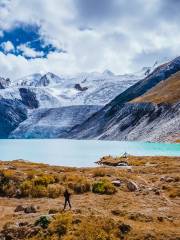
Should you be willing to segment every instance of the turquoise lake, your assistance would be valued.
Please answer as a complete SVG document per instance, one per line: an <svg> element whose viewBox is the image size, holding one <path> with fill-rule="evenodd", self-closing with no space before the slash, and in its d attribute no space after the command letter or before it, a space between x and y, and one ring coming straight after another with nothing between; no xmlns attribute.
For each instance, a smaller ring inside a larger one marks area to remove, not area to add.
<svg viewBox="0 0 180 240"><path fill-rule="evenodd" d="M133 155L168 156L180 156L180 144L151 143L139 142L132 142L110 141L88 140L75 140L53 139L41 140L37 139L33 140L14 140L10 139L8 140L0 140L0 160L7 160L22 159L37 162L47 163L51 165L67 166L82 167L86 167L95 166L94 162L100 159L100 157L107 155L119 156L125 152Z"/></svg>

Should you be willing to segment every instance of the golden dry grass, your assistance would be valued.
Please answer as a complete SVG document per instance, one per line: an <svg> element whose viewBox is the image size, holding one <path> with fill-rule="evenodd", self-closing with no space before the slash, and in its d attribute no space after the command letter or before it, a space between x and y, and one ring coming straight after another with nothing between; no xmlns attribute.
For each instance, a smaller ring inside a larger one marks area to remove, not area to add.
<svg viewBox="0 0 180 240"><path fill-rule="evenodd" d="M81 194L72 193L72 211L67 211L71 216L73 221L68 227L67 232L61 239L65 240L78 239L96 240L98 236L105 237L100 239L171 239L177 239L180 235L180 211L179 207L180 201L179 188L180 176L179 178L180 164L180 157L138 157L130 156L125 160L133 167L130 169L124 169L113 167L103 167L80 169L48 166L41 164L40 165L23 162L0 162L0 169L6 169L15 166L17 168L13 170L16 176L18 172L20 178L31 170L33 172L38 173L42 171L51 174L58 175L62 185L68 182L85 180L92 183L103 179L114 180L118 178L122 181L122 186L116 188L117 192L112 195L101 195L93 193L91 191ZM57 209L61 217L63 205L63 196L54 199L50 198L20 198L22 199L1 197L0 200L0 214L1 218L0 225L0 230L6 222L18 223L27 221L33 224L41 215L47 215L50 209ZM27 214L20 212L14 213L15 207L20 204L26 206L32 204L39 206L37 213ZM118 226L121 222L131 226L131 231L123 238L117 237ZM130 180L134 181L139 186L139 191L135 192L129 192L126 186L126 182ZM55 232L53 236L47 239L59 239ZM119 161L118 157L114 160L111 156L110 160L115 161ZM51 232L55 226L51 223ZM98 231L105 228L105 232ZM93 238L87 238L89 234ZM112 230L110 230L114 223L115 224ZM38 240L43 238L35 237ZM79 223L72 223L80 221Z"/></svg>
<svg viewBox="0 0 180 240"><path fill-rule="evenodd" d="M180 101L180 71L170 77L166 80L161 82L153 88L143 95L133 100L132 102L152 102L157 104L164 103L169 103L171 104L176 103Z"/></svg>

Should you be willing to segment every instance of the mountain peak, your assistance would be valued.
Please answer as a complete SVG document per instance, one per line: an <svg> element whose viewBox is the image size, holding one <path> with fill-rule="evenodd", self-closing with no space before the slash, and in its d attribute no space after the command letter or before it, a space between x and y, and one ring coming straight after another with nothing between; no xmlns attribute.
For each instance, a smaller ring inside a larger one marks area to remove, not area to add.
<svg viewBox="0 0 180 240"><path fill-rule="evenodd" d="M114 73L108 69L107 69L102 73L109 76L114 76Z"/></svg>
<svg viewBox="0 0 180 240"><path fill-rule="evenodd" d="M9 86L11 82L9 78L4 78L0 77L0 89L3 89Z"/></svg>

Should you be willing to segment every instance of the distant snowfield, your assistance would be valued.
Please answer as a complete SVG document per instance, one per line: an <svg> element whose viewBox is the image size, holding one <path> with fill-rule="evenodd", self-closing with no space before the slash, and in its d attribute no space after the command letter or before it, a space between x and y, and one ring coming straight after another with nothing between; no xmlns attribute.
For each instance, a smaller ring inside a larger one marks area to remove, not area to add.
<svg viewBox="0 0 180 240"><path fill-rule="evenodd" d="M106 104L119 94L132 85L138 81L143 76L137 75L115 75L109 71L106 71L102 73L82 73L75 76L63 76L59 77L52 73L48 73L43 76L40 74L36 74L24 77L11 82L10 86L0 91L0 98L13 99L21 99L19 92L19 88L25 87L29 89L36 94L36 97L39 102L39 108L50 108L63 106L82 105L98 105L102 106Z"/></svg>

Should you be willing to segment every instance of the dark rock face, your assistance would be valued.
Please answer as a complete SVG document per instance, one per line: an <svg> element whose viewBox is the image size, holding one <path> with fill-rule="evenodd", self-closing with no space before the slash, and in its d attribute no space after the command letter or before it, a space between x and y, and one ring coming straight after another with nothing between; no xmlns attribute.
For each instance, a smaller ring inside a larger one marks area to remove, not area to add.
<svg viewBox="0 0 180 240"><path fill-rule="evenodd" d="M80 91L84 91L88 90L88 87L83 87L79 84L75 84L74 88Z"/></svg>
<svg viewBox="0 0 180 240"><path fill-rule="evenodd" d="M172 61L166 64L162 65L157 68L148 76L144 79L135 84L122 93L113 100L103 108L88 119L82 124L72 129L69 133L69 138L88 139L97 138L101 139L118 140L142 140L146 139L146 135L150 136L154 130L160 131L156 129L159 120L163 124L168 126L165 130L167 137L169 133L177 130L179 125L178 122L179 113L178 106L169 106L165 104L158 105L149 103L127 103L137 97L142 95L155 86L161 81L166 79L173 74L180 70L180 56ZM173 124L173 117L177 126L174 126L175 130L170 127L170 120ZM157 136L154 135L150 140L159 140ZM163 133L159 132L159 135ZM161 137L165 137L165 134ZM146 131L143 130L146 128ZM164 116L165 118L163 122Z"/></svg>
<svg viewBox="0 0 180 240"><path fill-rule="evenodd" d="M39 81L36 81L38 82L34 85L37 87L39 86L39 87L43 86L41 87L45 87L52 83L52 82L56 83L61 80L60 79L57 75L56 75L52 73L51 74L50 72L46 74L41 77Z"/></svg>
<svg viewBox="0 0 180 240"><path fill-rule="evenodd" d="M0 138L7 138L10 132L14 130L19 124L20 122L24 121L27 117L27 112L26 107L20 102L22 101L16 100L4 99L0 99Z"/></svg>
<svg viewBox="0 0 180 240"><path fill-rule="evenodd" d="M21 98L22 98L22 103L30 108L38 108L39 106L38 99L37 101L36 94L29 89L25 88L20 88L19 90Z"/></svg>
<svg viewBox="0 0 180 240"><path fill-rule="evenodd" d="M6 78L1 78L0 76L0 89L4 89L9 86L11 82L9 78L5 79Z"/></svg>

